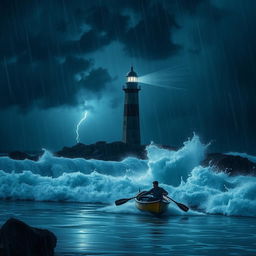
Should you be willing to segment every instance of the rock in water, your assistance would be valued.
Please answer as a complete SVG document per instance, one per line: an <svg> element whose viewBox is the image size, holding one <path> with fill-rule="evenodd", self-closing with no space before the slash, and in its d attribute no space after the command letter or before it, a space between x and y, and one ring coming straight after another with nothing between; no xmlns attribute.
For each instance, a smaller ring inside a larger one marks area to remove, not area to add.
<svg viewBox="0 0 256 256"><path fill-rule="evenodd" d="M240 156L221 154L222 153L211 153L213 154L208 154L206 158L202 163L203 166L211 166L215 168L215 170L220 171L224 171L228 173L230 175L256 175L256 164L252 162L248 159Z"/></svg>
<svg viewBox="0 0 256 256"><path fill-rule="evenodd" d="M47 230L43 229L35 228L31 227L18 219L10 218L2 227L0 231L0 248L1 246L0 256L54 256L54 248L56 247L57 239L55 235L51 232Z"/></svg>
<svg viewBox="0 0 256 256"><path fill-rule="evenodd" d="M23 160L27 159L31 160L36 161L40 158L38 157L42 154L32 155L31 155L27 153L18 151L15 151L8 153L8 156L11 158L15 160Z"/></svg>

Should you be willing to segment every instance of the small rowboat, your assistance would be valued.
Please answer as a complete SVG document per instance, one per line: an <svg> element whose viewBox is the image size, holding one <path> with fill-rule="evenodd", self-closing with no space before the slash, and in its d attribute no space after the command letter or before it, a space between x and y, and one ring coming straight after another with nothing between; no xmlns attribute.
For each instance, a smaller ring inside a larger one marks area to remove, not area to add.
<svg viewBox="0 0 256 256"><path fill-rule="evenodd" d="M168 208L170 201L168 201L165 199L156 200L152 201L154 199L150 196L142 196L140 197L136 197L135 200L135 204L138 209L142 211L148 212L159 215L165 212Z"/></svg>

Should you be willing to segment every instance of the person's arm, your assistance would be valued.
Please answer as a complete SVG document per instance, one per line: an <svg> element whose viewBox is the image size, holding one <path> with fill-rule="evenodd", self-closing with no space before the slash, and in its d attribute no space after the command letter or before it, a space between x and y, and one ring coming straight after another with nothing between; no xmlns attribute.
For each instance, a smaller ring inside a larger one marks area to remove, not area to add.
<svg viewBox="0 0 256 256"><path fill-rule="evenodd" d="M143 195L147 195L152 193L152 189L148 191L147 190L144 194L143 192Z"/></svg>
<svg viewBox="0 0 256 256"><path fill-rule="evenodd" d="M162 188L162 195L163 195L167 196L168 194L168 192Z"/></svg>

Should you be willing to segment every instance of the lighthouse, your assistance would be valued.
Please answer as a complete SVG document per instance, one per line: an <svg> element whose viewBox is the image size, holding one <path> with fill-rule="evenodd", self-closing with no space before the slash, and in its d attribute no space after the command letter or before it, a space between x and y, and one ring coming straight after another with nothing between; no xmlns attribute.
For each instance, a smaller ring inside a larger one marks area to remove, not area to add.
<svg viewBox="0 0 256 256"><path fill-rule="evenodd" d="M124 109L123 132L123 142L127 144L140 145L141 141L140 134L140 130L139 107L139 92L141 88L138 85L138 77L136 72L134 70L132 65L131 69L126 76L127 78L126 83L123 87L124 93L125 91Z"/></svg>

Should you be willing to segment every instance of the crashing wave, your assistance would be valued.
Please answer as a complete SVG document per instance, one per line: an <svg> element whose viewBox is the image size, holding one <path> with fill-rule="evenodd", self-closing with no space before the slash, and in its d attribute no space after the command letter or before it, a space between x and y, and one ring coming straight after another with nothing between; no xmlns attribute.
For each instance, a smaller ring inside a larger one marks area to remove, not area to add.
<svg viewBox="0 0 256 256"><path fill-rule="evenodd" d="M215 173L211 167L203 167L199 164L204 158L207 146L202 144L198 136L194 136L184 143L183 147L176 151L169 150L160 148L153 144L147 147L148 160L142 160L135 158L127 158L120 162L95 160L61 158L53 156L50 152L46 151L39 161L23 160L15 160L5 157L0 157L0 198L12 200L56 201L89 202L98 202L112 204L116 199L135 195L139 189L144 190L150 188L152 180L158 179L162 185L170 194L176 200L188 205L193 209L207 213L214 214L252 216L256 217L256 177L248 176L239 176L231 177L224 173ZM124 211L128 206L119 206L117 211ZM179 211L171 210L172 214L183 214Z"/></svg>

